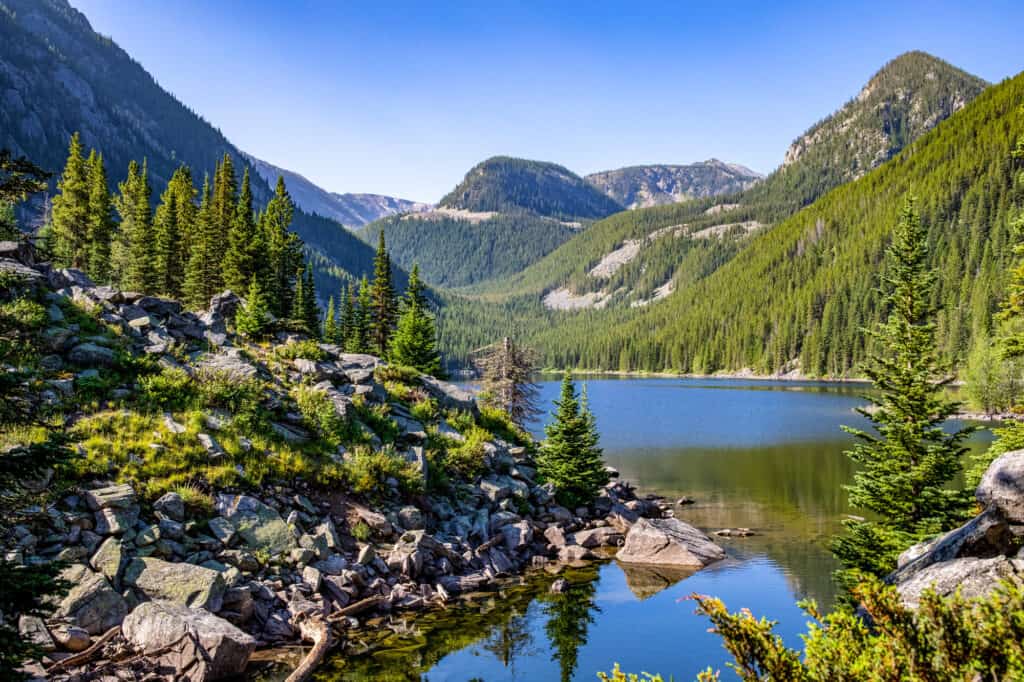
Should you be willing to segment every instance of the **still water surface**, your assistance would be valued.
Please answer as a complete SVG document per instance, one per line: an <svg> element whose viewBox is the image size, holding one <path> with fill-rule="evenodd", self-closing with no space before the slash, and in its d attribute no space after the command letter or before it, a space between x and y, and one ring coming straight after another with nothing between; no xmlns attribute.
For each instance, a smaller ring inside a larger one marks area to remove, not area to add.
<svg viewBox="0 0 1024 682"><path fill-rule="evenodd" d="M387 645L363 656L335 659L321 675L330 680L428 680L439 682L526 680L596 680L596 673L619 662L625 670L659 672L667 679L690 680L709 666L732 678L724 663L730 659L686 596L695 593L719 596L733 610L744 607L778 622L777 630L791 646L798 646L808 618L794 604L807 597L829 605L835 593L829 576L836 567L826 547L848 509L842 486L851 480L852 466L843 453L852 440L839 426L866 427L866 421L855 412L865 387L851 384L695 379L593 379L586 380L590 402L600 428L606 460L642 492L656 492L674 499L686 494L697 503L676 509L677 517L709 532L725 527L747 527L757 531L754 537L718 540L728 553L728 559L693 575L621 567L614 562L567 574L573 586L567 595L547 595L548 578L479 599L470 607L419 618L408 630L399 622ZM558 381L541 383L542 404L549 406L558 393ZM983 448L988 434L979 434L971 444ZM549 414L533 426L539 436Z"/></svg>

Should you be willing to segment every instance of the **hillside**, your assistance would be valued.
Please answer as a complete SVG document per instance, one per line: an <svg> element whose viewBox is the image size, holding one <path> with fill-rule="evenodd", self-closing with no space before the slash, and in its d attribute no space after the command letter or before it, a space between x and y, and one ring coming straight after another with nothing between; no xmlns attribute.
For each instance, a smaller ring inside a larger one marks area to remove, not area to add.
<svg viewBox="0 0 1024 682"><path fill-rule="evenodd" d="M932 127L984 90L984 82L930 55L914 52L898 56L870 78L861 92L870 92L870 97L852 99L824 122L816 124L800 139L817 137L816 145L741 193L631 211L600 221L529 268L509 278L489 282L478 291L503 298L539 294L563 287L578 295L603 288L607 294L617 290L590 276L590 271L604 259L632 242L639 244L622 275L666 269L645 267L651 257L662 263L680 262L690 246L661 238L668 234L678 235L719 232L745 238L750 232L771 227L857 174L857 159L869 156L879 164L884 161L879 140L890 140L881 146L893 153L928 129L916 112L931 112L925 121ZM649 296L650 291L631 292L632 280L619 279L620 300L634 302ZM852 121L839 130L827 121ZM888 131L899 129L907 133L893 138ZM666 285L672 271L655 286ZM682 229L659 233L669 227ZM657 242L658 249L645 248Z"/></svg>
<svg viewBox="0 0 1024 682"><path fill-rule="evenodd" d="M630 209L682 202L690 199L710 197L722 194L734 194L748 188L765 176L742 166L711 159L707 161L685 165L654 165L636 166L590 174L584 177L586 181L620 204Z"/></svg>
<svg viewBox="0 0 1024 682"><path fill-rule="evenodd" d="M219 130L162 89L149 73L111 40L94 32L85 16L62 0L0 0L0 147L28 157L48 171L59 173L67 156L68 140L73 132L80 131L83 144L103 152L112 188L125 174L130 160L146 158L152 186L162 188L180 163L189 165L198 178L214 169L216 162L227 152L239 168L247 163L244 156ZM373 251L333 220L297 212L292 227L327 264L318 271L319 286L335 288L336 276L347 272L357 276L371 270ZM253 191L259 203L265 203L271 194L269 185L254 176Z"/></svg>
<svg viewBox="0 0 1024 682"><path fill-rule="evenodd" d="M593 187L575 174L563 167L552 163L505 157L492 157L473 167L466 175L463 181L438 203L441 207L479 212L515 213L525 211L544 216L569 220L602 218L622 210L622 206Z"/></svg>
<svg viewBox="0 0 1024 682"><path fill-rule="evenodd" d="M259 175L269 184L276 182L278 176L283 177L297 206L307 213L319 215L336 221L352 229L357 228L384 217L400 213L417 212L431 208L428 204L382 195L359 193L332 193L322 188L298 173L279 167L246 154L246 157Z"/></svg>

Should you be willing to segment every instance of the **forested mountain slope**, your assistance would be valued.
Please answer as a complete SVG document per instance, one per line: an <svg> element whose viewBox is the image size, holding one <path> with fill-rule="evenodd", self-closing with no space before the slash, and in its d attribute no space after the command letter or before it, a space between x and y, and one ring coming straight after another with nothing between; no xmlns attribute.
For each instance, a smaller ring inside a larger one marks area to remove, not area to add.
<svg viewBox="0 0 1024 682"><path fill-rule="evenodd" d="M729 164L716 159L685 165L648 165L628 167L590 174L584 177L586 181L627 208L640 208L681 202L686 200L740 192L764 177L763 175L737 164Z"/></svg>
<svg viewBox="0 0 1024 682"><path fill-rule="evenodd" d="M9 148L17 155L24 155L47 170L59 174L68 153L68 141L72 133L79 131L84 145L102 151L112 188L125 176L130 160L146 160L152 187L164 187L178 165L189 164L199 182L227 152L240 170L248 162L221 132L160 87L149 73L111 40L94 32L85 16L62 0L0 0L0 148ZM372 250L333 220L297 212L292 226L311 250L322 256L318 278L324 287L333 286L327 273L360 275L372 271ZM265 203L271 196L270 187L254 174L253 191L258 203Z"/></svg>
<svg viewBox="0 0 1024 682"><path fill-rule="evenodd" d="M529 268L507 279L492 281L476 289L494 301L544 293L562 287L579 296L594 291L603 291L612 306L616 300L630 304L648 299L656 287L668 285L682 271L671 264L683 262L693 245L664 237L717 232L743 237L776 224L832 189L878 165L978 95L985 88L985 82L930 55L912 51L890 61L869 80L859 94L830 117L810 128L787 154L788 162L742 193L620 213L598 222ZM637 243L627 268L622 269L611 283L591 276L592 269L631 242ZM639 280L640 272L650 281L652 271L665 279L644 287ZM657 232L668 227L681 228L668 232Z"/></svg>
<svg viewBox="0 0 1024 682"><path fill-rule="evenodd" d="M456 318L463 329L491 327L491 334L505 333L496 320L520 333L525 341L540 349L549 365L610 369L703 372L749 368L765 373L799 367L805 375L850 375L867 354L866 339L860 330L881 317L877 289L885 246L899 210L908 197L916 196L924 224L929 230L931 263L939 273L935 304L940 306L938 333L944 358L952 364L962 361L973 340L983 332L1002 293L1002 279L1014 242L1009 223L1022 206L1021 160L1013 158L1014 145L1024 132L1024 118L1018 110L1024 99L1024 73L991 88L879 168L832 191L771 230L758 233L738 254L711 274L679 289L664 301L627 315L625 311L595 311L559 317L558 323L532 327L517 322L532 315L535 321L548 313L522 312L521 303L510 299L496 311L477 302L451 309L445 333L452 333ZM452 338L455 345L470 348L480 340L465 332L463 338Z"/></svg>
<svg viewBox="0 0 1024 682"><path fill-rule="evenodd" d="M299 208L308 213L315 214L334 220L352 229L357 228L384 217L400 213L415 212L430 209L428 204L377 194L349 193L335 193L327 191L298 173L274 165L246 154L246 157L260 176L269 184L275 183L278 176L284 177L291 195Z"/></svg>

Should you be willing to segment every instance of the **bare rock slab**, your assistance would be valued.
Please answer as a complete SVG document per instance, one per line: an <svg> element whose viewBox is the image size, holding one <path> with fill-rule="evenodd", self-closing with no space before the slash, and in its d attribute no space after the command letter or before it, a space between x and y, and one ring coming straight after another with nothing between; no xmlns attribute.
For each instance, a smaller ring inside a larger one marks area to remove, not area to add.
<svg viewBox="0 0 1024 682"><path fill-rule="evenodd" d="M150 557L133 559L125 569L123 581L126 585L133 586L148 598L154 600L164 600L192 607L204 608L215 612L221 609L226 586L222 575L217 571L200 566L184 563L173 563Z"/></svg>
<svg viewBox="0 0 1024 682"><path fill-rule="evenodd" d="M617 555L619 561L627 563L700 568L725 558L725 552L702 532L691 526L675 518L658 519L641 519L631 527L625 539L624 545Z"/></svg>

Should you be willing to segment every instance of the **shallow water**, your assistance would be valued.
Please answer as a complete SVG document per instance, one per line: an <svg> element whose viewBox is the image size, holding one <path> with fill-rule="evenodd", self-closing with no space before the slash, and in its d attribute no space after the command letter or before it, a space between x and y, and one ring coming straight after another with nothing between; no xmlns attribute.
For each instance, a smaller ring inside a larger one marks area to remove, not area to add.
<svg viewBox="0 0 1024 682"><path fill-rule="evenodd" d="M625 670L659 672L667 679L690 680L709 665L732 678L725 666L728 656L687 597L694 593L718 596L733 610L744 607L778 622L777 630L791 646L799 646L808 619L794 603L809 597L826 606L835 597L830 575L836 567L826 547L848 509L842 486L850 481L853 467L843 453L852 440L839 426L865 427L867 422L856 413L864 385L734 380L592 378L586 381L590 404L596 416L607 461L643 492L692 497L697 503L676 509L678 517L708 532L727 527L749 527L758 533L754 537L719 540L730 558L691 576L652 569L624 569L614 562L567 574L572 586L567 596L548 595L546 577L481 599L468 607L419 619L409 628L394 624L399 633L367 655L334 659L321 677L334 680L420 680L463 682L470 680L596 680L596 673L619 662ZM541 383L542 404L549 405L558 393L558 381ZM982 448L988 437L980 433L972 442ZM534 427L539 434L547 414Z"/></svg>

